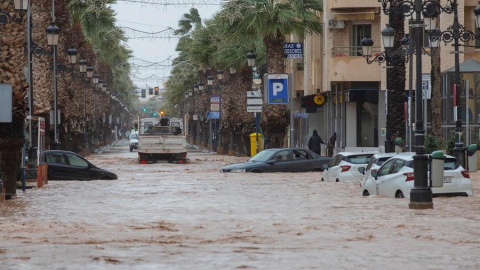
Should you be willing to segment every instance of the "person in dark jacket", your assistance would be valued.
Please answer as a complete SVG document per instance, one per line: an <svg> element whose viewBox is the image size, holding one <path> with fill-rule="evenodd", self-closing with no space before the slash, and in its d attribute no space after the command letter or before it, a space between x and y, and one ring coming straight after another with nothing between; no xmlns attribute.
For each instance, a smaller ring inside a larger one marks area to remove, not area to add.
<svg viewBox="0 0 480 270"><path fill-rule="evenodd" d="M327 155L328 157L332 157L333 155L333 150L335 146L336 142L336 132L333 132L332 136L330 137L328 142L327 145Z"/></svg>
<svg viewBox="0 0 480 270"><path fill-rule="evenodd" d="M320 155L321 148L321 144L324 144L324 142L320 136L318 135L317 130L313 130L313 134L310 138L308 144L308 148L312 151Z"/></svg>

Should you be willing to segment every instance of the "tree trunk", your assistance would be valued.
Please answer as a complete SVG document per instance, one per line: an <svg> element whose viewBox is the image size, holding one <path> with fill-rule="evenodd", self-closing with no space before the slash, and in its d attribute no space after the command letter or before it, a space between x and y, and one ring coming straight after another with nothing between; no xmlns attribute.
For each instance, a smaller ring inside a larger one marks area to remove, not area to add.
<svg viewBox="0 0 480 270"><path fill-rule="evenodd" d="M431 127L431 134L437 137L442 137L442 124L441 105L442 101L441 92L442 83L441 76L441 61L440 57L441 49L439 48L432 48L431 51L432 55L431 62L431 83L432 87L431 106Z"/></svg>
<svg viewBox="0 0 480 270"><path fill-rule="evenodd" d="M388 69L387 74L388 108L387 121L386 123L387 133L387 139L393 141L397 138L405 139L405 120L403 116L404 108L405 98L404 94L405 88L405 67L404 56L399 55L393 57L392 61L387 62L387 66L393 66L395 67ZM404 35L404 17L403 13L396 12L391 14L389 17L389 21L390 25L395 31L394 47L393 50L395 50L401 46L400 42Z"/></svg>
<svg viewBox="0 0 480 270"><path fill-rule="evenodd" d="M271 147L284 147L284 140L287 133L287 128L289 124L289 112L286 105L265 105L263 109L261 126L266 135L270 140ZM266 53L267 57L267 73L272 74L285 73L285 63L283 45L285 37L279 34L276 39L264 39L267 51Z"/></svg>
<svg viewBox="0 0 480 270"><path fill-rule="evenodd" d="M24 52L24 44L26 43L24 31L25 23L25 18L22 23L8 22L0 28L0 83L5 84L10 84L12 87L12 123L0 123L0 177L2 178L7 197L15 196L16 192L16 185L18 170L21 165L19 157L25 140L23 133L24 121L26 113L26 101L25 96L28 88L25 75L23 71L27 61L26 55ZM9 5L11 1L2 0L0 3L0 8L8 13L12 16L20 17L20 14L13 11Z"/></svg>

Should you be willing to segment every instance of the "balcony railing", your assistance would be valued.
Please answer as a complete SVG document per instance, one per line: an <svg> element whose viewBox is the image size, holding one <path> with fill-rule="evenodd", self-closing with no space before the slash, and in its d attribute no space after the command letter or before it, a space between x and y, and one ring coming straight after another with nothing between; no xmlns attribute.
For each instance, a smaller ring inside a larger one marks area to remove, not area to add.
<svg viewBox="0 0 480 270"><path fill-rule="evenodd" d="M360 46L336 46L332 48L332 56L335 57L357 56L362 56L362 47ZM380 53L381 47L379 46L374 46L373 49L373 54Z"/></svg>

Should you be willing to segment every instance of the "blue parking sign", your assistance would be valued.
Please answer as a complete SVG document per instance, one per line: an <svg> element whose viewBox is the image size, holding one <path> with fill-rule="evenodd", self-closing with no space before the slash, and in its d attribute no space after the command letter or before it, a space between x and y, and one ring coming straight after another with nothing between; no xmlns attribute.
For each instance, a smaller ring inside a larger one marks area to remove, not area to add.
<svg viewBox="0 0 480 270"><path fill-rule="evenodd" d="M267 90L267 94L266 96L268 104L289 104L289 85L288 74L267 74L267 81L268 85Z"/></svg>

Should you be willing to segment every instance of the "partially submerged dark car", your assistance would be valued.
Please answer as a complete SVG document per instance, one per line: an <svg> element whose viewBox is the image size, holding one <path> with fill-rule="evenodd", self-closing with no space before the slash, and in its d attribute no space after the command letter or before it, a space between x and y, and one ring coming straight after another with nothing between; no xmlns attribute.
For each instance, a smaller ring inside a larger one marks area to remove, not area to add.
<svg viewBox="0 0 480 270"><path fill-rule="evenodd" d="M260 152L244 163L232 164L221 169L221 172L298 172L319 171L323 171L324 166L330 162L331 157L323 157L307 149L295 148L277 148L273 149L267 149Z"/></svg>
<svg viewBox="0 0 480 270"><path fill-rule="evenodd" d="M81 156L73 152L61 150L46 150L43 154L42 161L48 164L47 176L49 181L50 180L115 180L118 178L116 174L106 170L99 168L92 164Z"/></svg>

